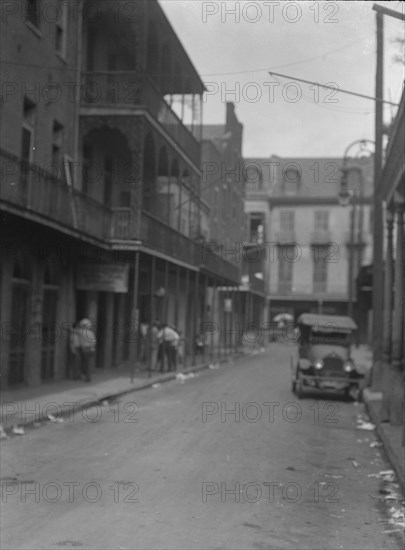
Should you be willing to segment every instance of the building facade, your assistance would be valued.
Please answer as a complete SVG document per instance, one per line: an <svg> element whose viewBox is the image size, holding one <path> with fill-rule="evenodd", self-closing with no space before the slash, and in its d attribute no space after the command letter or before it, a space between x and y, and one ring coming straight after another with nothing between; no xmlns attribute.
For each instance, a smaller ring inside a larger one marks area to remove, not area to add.
<svg viewBox="0 0 405 550"><path fill-rule="evenodd" d="M186 363L195 361L194 341L210 312L206 306L206 296L214 286L239 284L239 266L223 260L215 250L207 256L204 243L208 236L209 208L201 193L201 143L203 83L156 0L132 3L137 13L129 13L126 4L112 0L98 3L76 0L61 3L60 11L49 0L26 0L1 20L1 37L3 94L1 108L0 149L2 173L0 201L2 230L1 303L3 335L2 346L2 378L4 386L35 385L69 376L71 364L69 353L70 326L80 318L89 317L96 327L97 337L96 369L106 369L137 358L139 323L157 320L175 325L185 338Z"/></svg>
<svg viewBox="0 0 405 550"><path fill-rule="evenodd" d="M234 103L227 103L225 125L204 125L202 146L203 194L210 208L209 229L209 245L220 254L222 260L231 264L238 268L240 276L238 281L231 285L223 285L216 288L217 301L220 306L216 316L218 326L223 328L222 334L228 336L227 343L233 342L246 343L255 340L259 343L260 335L256 328L256 337L252 336L253 330L262 323L265 300L261 259L257 256L263 253L257 242L250 239L249 220L245 212L246 192L242 151L243 127L236 116Z"/></svg>
<svg viewBox="0 0 405 550"><path fill-rule="evenodd" d="M385 223L383 230L385 245L383 313L383 343L382 374L383 404L381 415L383 421L389 421L393 425L404 425L405 343L405 228L404 224L405 208L405 173L403 159L403 152L405 145L405 122L404 118L405 96L403 92L396 117L392 126L386 150L382 176L379 188L379 199L383 202ZM405 432L403 432L402 446L405 446Z"/></svg>
<svg viewBox="0 0 405 550"><path fill-rule="evenodd" d="M347 159L347 182L352 201L346 208L340 205L342 158L282 158L273 156L268 159L248 159L244 162L251 172L247 204L250 211L265 221L268 255L267 276L271 318L280 313L290 313L296 318L303 312L347 314L350 301L353 305L353 315L357 315L355 308L355 280L361 266L370 262L372 253L371 223L372 157Z"/></svg>

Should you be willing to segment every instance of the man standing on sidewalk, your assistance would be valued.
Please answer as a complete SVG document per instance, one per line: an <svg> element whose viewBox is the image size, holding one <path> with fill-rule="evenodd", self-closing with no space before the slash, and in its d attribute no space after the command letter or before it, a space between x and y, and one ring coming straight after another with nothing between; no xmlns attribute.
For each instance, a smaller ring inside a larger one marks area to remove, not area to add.
<svg viewBox="0 0 405 550"><path fill-rule="evenodd" d="M159 334L159 339L161 339L163 348L162 351L160 367L160 372L164 372L164 365L165 357L167 358L168 368L168 372L172 371L175 364L175 354L179 339L179 336L177 332L165 323L164 323L161 330Z"/></svg>
<svg viewBox="0 0 405 550"><path fill-rule="evenodd" d="M96 347L96 338L92 328L92 322L86 318L80 321L77 331L77 335L79 346L79 353L81 361L81 370L86 382L91 382L91 361L94 355Z"/></svg>

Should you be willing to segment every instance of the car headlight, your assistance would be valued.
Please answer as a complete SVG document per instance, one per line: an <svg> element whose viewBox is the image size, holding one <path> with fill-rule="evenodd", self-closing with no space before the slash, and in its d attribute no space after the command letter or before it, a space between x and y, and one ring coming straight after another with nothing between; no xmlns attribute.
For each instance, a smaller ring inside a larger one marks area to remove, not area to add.
<svg viewBox="0 0 405 550"><path fill-rule="evenodd" d="M324 365L323 360L319 359L321 360L316 360L314 364L315 369L319 370L323 368Z"/></svg>
<svg viewBox="0 0 405 550"><path fill-rule="evenodd" d="M354 370L354 366L352 362L350 361L345 361L344 365L343 366L344 371L348 373L352 372Z"/></svg>

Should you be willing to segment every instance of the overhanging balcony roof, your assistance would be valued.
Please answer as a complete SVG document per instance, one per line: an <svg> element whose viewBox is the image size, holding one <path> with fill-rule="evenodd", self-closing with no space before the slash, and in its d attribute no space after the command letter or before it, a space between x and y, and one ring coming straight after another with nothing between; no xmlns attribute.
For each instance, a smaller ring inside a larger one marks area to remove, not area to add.
<svg viewBox="0 0 405 550"><path fill-rule="evenodd" d="M182 75L186 77L181 90L179 90L174 80L171 86L167 85L167 89L162 90L163 94L202 94L206 89L196 69L164 11L157 0L146 0L147 9L150 17L156 21L159 31L169 36L171 44L174 50L175 57L182 69Z"/></svg>

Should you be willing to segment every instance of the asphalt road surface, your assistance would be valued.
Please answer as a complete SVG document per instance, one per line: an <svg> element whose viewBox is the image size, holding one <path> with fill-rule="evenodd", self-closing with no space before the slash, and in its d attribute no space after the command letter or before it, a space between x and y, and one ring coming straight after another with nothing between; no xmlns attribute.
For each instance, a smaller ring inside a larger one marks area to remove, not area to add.
<svg viewBox="0 0 405 550"><path fill-rule="evenodd" d="M289 359L292 348L282 344L273 344L270 351L221 366L218 370L206 370L182 383L175 381L128 395L118 401L71 415L62 423L51 423L27 430L26 435L2 441L1 548L27 548L178 549L182 548L317 549L403 549L402 533L389 520L389 502L383 502L382 480L370 475L389 468L378 447L371 446L375 437L373 432L356 429L356 418L364 407L326 395L298 400L290 391Z"/></svg>

